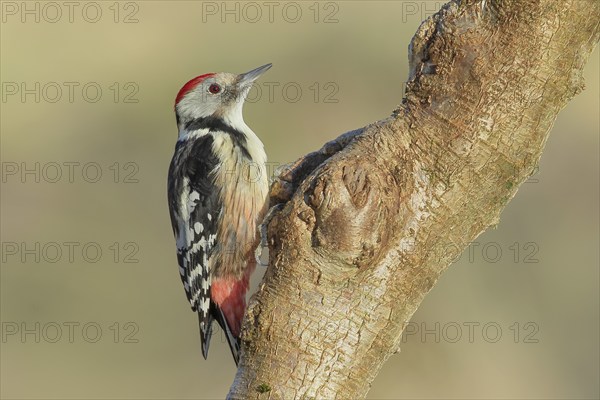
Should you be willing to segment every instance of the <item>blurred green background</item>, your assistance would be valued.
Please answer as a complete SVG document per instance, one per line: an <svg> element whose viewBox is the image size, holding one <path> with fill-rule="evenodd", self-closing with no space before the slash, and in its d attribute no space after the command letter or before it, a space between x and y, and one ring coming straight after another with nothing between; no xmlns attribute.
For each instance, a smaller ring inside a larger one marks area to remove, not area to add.
<svg viewBox="0 0 600 400"><path fill-rule="evenodd" d="M357 1L270 3L164 1L43 3L3 1L2 6L1 47L1 155L3 171L1 193L1 398L160 399L224 398L236 370L219 330L207 362L201 358L196 316L189 310L179 277L166 203L166 173L177 135L172 106L176 93L183 83L198 74L216 71L243 72L271 61L274 65L250 95L253 101L245 106L245 119L265 143L272 166L291 161L344 132L388 116L401 99L407 72L407 46L419 23L444 3L433 1ZM596 50L585 70L586 88L559 115L537 173L526 183L502 214L499 226L481 236L440 279L409 325L401 353L390 358L373 385L369 398L599 398L599 230L599 54ZM253 279L256 286L263 269Z"/></svg>

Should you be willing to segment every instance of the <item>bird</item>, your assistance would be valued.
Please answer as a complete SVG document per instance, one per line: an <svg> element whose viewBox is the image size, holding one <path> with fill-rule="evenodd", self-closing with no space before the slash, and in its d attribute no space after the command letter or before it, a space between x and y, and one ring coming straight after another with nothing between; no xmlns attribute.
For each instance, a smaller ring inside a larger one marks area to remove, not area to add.
<svg viewBox="0 0 600 400"><path fill-rule="evenodd" d="M178 131L178 137L169 167L167 187L169 212L176 245L180 276L191 308L198 316L202 355L207 360L213 324L215 320L224 331L236 365L239 363L240 351L239 335L246 306L245 296L248 290L250 277L256 266L255 251L260 241L259 225L268 208L268 182L266 168L267 158L263 143L244 121L242 111L245 100L253 84L273 64L267 64L242 74L223 73L209 73L198 76L186 82L177 94L174 107Z"/></svg>

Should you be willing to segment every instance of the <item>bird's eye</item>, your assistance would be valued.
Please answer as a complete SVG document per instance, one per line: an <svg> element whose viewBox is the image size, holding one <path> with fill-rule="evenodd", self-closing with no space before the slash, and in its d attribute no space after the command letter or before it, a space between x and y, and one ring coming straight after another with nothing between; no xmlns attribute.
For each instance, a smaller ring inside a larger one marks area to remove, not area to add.
<svg viewBox="0 0 600 400"><path fill-rule="evenodd" d="M210 93L215 94L219 93L221 90L221 89L220 85L214 83L210 85L208 90L209 90Z"/></svg>

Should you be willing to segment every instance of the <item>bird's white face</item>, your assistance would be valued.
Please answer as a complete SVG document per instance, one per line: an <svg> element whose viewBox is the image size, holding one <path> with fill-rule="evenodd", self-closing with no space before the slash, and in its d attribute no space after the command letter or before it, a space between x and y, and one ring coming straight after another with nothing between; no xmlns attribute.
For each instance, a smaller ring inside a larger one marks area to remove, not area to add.
<svg viewBox="0 0 600 400"><path fill-rule="evenodd" d="M219 117L235 112L241 113L241 106L245 96L240 96L237 83L237 76L229 73L219 73L205 78L196 86L184 95L176 106L176 110L181 121L187 121L199 118L212 116Z"/></svg>
<svg viewBox="0 0 600 400"><path fill-rule="evenodd" d="M249 72L237 75L229 73L206 74L193 79L184 85L177 97L175 110L177 114L180 128L188 122L198 118L216 117L234 126L243 124L242 110L244 102L255 80L263 73L270 68L271 63Z"/></svg>

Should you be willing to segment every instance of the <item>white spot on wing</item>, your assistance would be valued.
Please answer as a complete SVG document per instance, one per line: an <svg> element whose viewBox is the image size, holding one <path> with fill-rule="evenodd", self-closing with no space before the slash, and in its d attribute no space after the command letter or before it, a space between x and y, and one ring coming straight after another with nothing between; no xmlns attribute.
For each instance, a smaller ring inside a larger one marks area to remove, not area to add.
<svg viewBox="0 0 600 400"><path fill-rule="evenodd" d="M199 249L202 249L204 253L206 253L208 249L208 245L209 243L203 235L196 243L194 243L190 251L192 253L197 253Z"/></svg>
<svg viewBox="0 0 600 400"><path fill-rule="evenodd" d="M196 206L196 202L200 199L200 196L198 192L197 191L193 191L189 194L188 201L188 212L190 213L194 210Z"/></svg>
<svg viewBox="0 0 600 400"><path fill-rule="evenodd" d="M198 222L197 221L194 225L194 229L197 234L203 232L204 228L202 224Z"/></svg>
<svg viewBox="0 0 600 400"><path fill-rule="evenodd" d="M203 298L200 304L200 309L208 311L207 310L209 309L210 305L210 300L207 296L206 298Z"/></svg>

